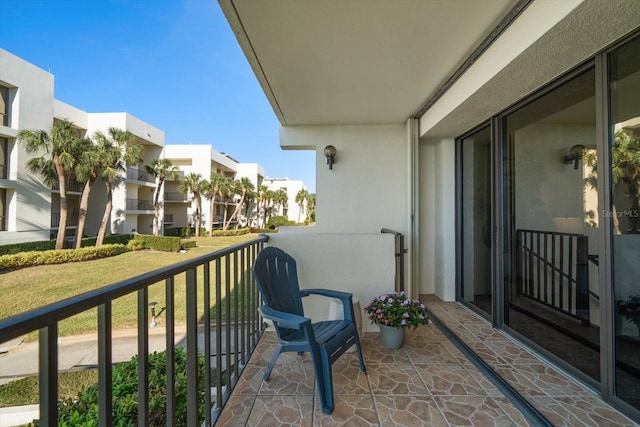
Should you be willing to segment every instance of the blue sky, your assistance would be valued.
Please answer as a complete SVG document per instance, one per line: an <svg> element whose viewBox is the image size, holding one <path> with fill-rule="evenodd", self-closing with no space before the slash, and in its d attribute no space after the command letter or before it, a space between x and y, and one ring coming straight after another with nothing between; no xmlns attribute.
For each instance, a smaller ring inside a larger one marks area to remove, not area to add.
<svg viewBox="0 0 640 427"><path fill-rule="evenodd" d="M303 180L310 192L315 192L315 153L311 151L283 151L279 145L279 124L217 2L211 0L0 0L2 23L0 27L0 47L55 75L55 98L88 112L108 112L125 111L165 131L166 144L211 144L217 151L226 152L240 162L262 164L267 176Z"/></svg>

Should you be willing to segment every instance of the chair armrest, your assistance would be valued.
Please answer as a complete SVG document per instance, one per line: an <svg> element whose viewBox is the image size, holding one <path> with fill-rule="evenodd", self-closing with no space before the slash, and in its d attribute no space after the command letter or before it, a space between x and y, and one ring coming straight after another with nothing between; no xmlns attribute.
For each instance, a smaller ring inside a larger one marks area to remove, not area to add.
<svg viewBox="0 0 640 427"><path fill-rule="evenodd" d="M343 308L343 319L350 321L354 321L355 315L353 308L352 298L352 294L350 293L339 291L324 289L305 289L300 291L302 296L314 295L318 295L337 299L341 301Z"/></svg>
<svg viewBox="0 0 640 427"><path fill-rule="evenodd" d="M325 289L303 289L299 291L302 297L314 294L315 295L319 295L339 299L344 302L348 302L352 295L351 293L344 292L340 291Z"/></svg>
<svg viewBox="0 0 640 427"><path fill-rule="evenodd" d="M292 329L303 329L306 323L311 324L311 320L306 317L284 312L278 311L264 305L259 307L258 306L258 310L263 317L274 322L276 322L282 327Z"/></svg>

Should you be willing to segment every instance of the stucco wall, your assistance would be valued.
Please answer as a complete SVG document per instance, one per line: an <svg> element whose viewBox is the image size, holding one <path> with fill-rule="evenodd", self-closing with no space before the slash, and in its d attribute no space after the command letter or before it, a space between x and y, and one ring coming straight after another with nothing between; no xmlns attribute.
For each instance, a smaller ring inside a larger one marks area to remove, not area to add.
<svg viewBox="0 0 640 427"><path fill-rule="evenodd" d="M279 247L287 252L297 261L298 277L301 288L323 288L351 292L360 302L361 308L365 307L374 297L394 289L395 271L394 240L391 234L373 234L293 233L281 232L269 236L268 245ZM304 299L305 315L315 320L326 319L329 312L330 299L316 296ZM374 331L378 328L371 325L363 311L363 331Z"/></svg>

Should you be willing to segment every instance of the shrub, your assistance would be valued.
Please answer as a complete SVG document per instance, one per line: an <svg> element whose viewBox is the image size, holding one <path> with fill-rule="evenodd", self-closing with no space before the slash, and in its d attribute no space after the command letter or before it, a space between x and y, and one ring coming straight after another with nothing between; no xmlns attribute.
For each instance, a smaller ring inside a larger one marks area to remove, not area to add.
<svg viewBox="0 0 640 427"><path fill-rule="evenodd" d="M290 224L290 222L287 217L277 215L275 216L270 217L267 223L270 227L270 228L277 227Z"/></svg>
<svg viewBox="0 0 640 427"><path fill-rule="evenodd" d="M184 235L183 230L183 228L179 227L173 227L171 228L165 228L164 232L164 236L181 237Z"/></svg>
<svg viewBox="0 0 640 427"><path fill-rule="evenodd" d="M194 240L192 240L182 239L180 244L182 249L194 248L197 246L197 242Z"/></svg>
<svg viewBox="0 0 640 427"><path fill-rule="evenodd" d="M241 229L221 230L214 230L212 234L212 236L235 236L247 234L251 231L250 230L249 228L239 228ZM204 235L208 235L208 232L207 234Z"/></svg>
<svg viewBox="0 0 640 427"><path fill-rule="evenodd" d="M21 252L36 251L40 251L51 250L55 249L55 240L49 240L47 241L29 242L23 243L4 245L0 246L0 255L16 254Z"/></svg>
<svg viewBox="0 0 640 427"><path fill-rule="evenodd" d="M134 356L130 361L114 365L112 386L113 396L113 426L137 426L138 398L138 356ZM96 384L82 388L77 397L59 402L58 426L97 426L98 414L98 388ZM149 426L166 426L166 351L150 353L148 360L149 368ZM182 347L176 347L175 352L175 388L176 426L186 426L187 407L186 358L186 350ZM204 378L205 374L204 357L198 356L198 419L204 420Z"/></svg>
<svg viewBox="0 0 640 427"><path fill-rule="evenodd" d="M41 265L58 264L70 262L85 261L114 256L128 251L129 247L121 244L111 244L98 247L89 247L77 249L69 249L38 251L23 252L15 254L0 256L0 271L6 269L22 268Z"/></svg>
<svg viewBox="0 0 640 427"><path fill-rule="evenodd" d="M157 250L168 252L177 252L180 248L180 237L166 236L158 236L139 234L134 235L134 240L141 241L144 248L152 249Z"/></svg>
<svg viewBox="0 0 640 427"><path fill-rule="evenodd" d="M133 238L133 234L114 234L110 235L105 235L103 240L103 244L120 244L127 245ZM97 238L95 237L88 238L83 238L81 244L82 247L91 246L95 246Z"/></svg>
<svg viewBox="0 0 640 427"><path fill-rule="evenodd" d="M249 229L251 233L261 233L259 234L266 233L277 233L278 231L277 229L273 228L261 228L253 227Z"/></svg>

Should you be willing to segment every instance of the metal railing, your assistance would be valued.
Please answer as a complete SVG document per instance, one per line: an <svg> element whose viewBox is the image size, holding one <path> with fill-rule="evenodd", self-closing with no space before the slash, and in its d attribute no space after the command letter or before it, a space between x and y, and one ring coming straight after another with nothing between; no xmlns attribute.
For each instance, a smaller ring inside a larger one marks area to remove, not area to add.
<svg viewBox="0 0 640 427"><path fill-rule="evenodd" d="M67 212L66 226L70 227L77 226L79 221L79 213L73 213ZM51 212L51 228L58 228L60 223L60 219L61 213L59 212Z"/></svg>
<svg viewBox="0 0 640 427"><path fill-rule="evenodd" d="M176 201L181 202L185 202L189 201L189 200L188 196L184 193L180 192L165 192L164 195L164 201L167 202Z"/></svg>
<svg viewBox="0 0 640 427"><path fill-rule="evenodd" d="M396 292L405 291L404 254L408 251L404 246L404 235L398 232L393 231L389 229L384 228L381 229L381 233L393 234L395 239L395 288Z"/></svg>
<svg viewBox="0 0 640 427"><path fill-rule="evenodd" d="M84 189L85 184L74 180L70 180L67 184L66 189L69 192L74 192L81 193L85 190ZM52 186L52 190L55 191L60 191L60 187L58 182Z"/></svg>
<svg viewBox="0 0 640 427"><path fill-rule="evenodd" d="M186 426L212 426L231 393L264 331L264 325L257 311L260 300L252 270L255 258L269 237L262 236L254 240L227 248L110 285L5 319L0 320L0 344L35 331L39 333L39 378L40 426L57 426L58 414L58 323L84 311L97 309L98 401L98 426L114 426L112 392L113 346L112 303L123 296L134 295L137 299L138 413L138 426L149 425L149 287L157 284L165 289L164 313L166 321L165 341L166 349L166 426L175 426L176 392L175 348L184 344L187 357ZM186 319L186 343L175 344L175 327L177 318ZM183 312L177 312L175 297L176 285L186 287L186 306ZM198 419L199 399L204 394L204 420ZM200 357L204 357L205 373L203 378L199 378L198 367ZM198 389L202 382L205 389Z"/></svg>
<svg viewBox="0 0 640 427"><path fill-rule="evenodd" d="M583 325L590 325L589 277L588 266L589 261L588 248L588 237L580 234L518 229L516 233L516 262L518 286L518 294L525 296L572 317L579 319Z"/></svg>
<svg viewBox="0 0 640 427"><path fill-rule="evenodd" d="M165 214L164 217L164 224L172 224L173 222L173 214Z"/></svg>
<svg viewBox="0 0 640 427"><path fill-rule="evenodd" d="M127 168L127 179L145 182L155 183L155 177L151 174L144 170L136 168Z"/></svg>
<svg viewBox="0 0 640 427"><path fill-rule="evenodd" d="M126 199L126 210L154 210L153 202L152 200L138 199Z"/></svg>

